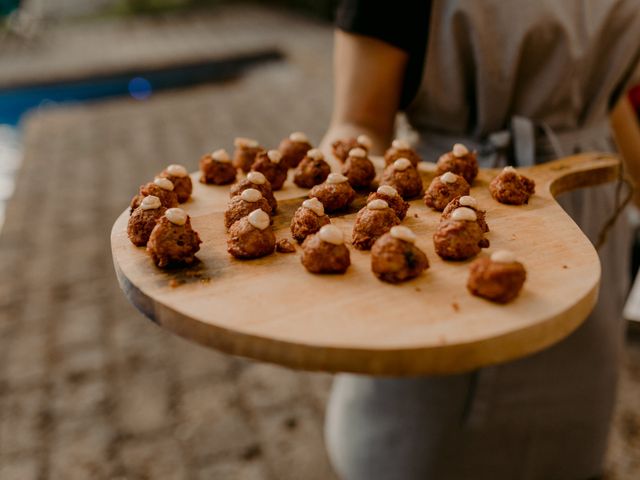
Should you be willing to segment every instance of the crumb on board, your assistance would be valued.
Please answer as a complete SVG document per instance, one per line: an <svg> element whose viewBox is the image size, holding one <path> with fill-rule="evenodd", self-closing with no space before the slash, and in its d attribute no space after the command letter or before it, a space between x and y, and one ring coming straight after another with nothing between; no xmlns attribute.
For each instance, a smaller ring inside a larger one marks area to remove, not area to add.
<svg viewBox="0 0 640 480"><path fill-rule="evenodd" d="M457 302L453 302L452 305L452 307L455 312L459 312L460 311L460 307L458 303Z"/></svg>
<svg viewBox="0 0 640 480"><path fill-rule="evenodd" d="M296 249L294 245L287 239L282 239L276 242L276 250L281 253L294 253Z"/></svg>
<svg viewBox="0 0 640 480"><path fill-rule="evenodd" d="M210 277L197 272L196 273L190 272L182 272L183 278L171 278L168 282L169 287L176 288L188 283L193 283L193 281L199 281L200 283L207 284L209 283L211 279Z"/></svg>
<svg viewBox="0 0 640 480"><path fill-rule="evenodd" d="M414 218L419 218L419 217L417 213L414 213Z"/></svg>
<svg viewBox="0 0 640 480"><path fill-rule="evenodd" d="M566 265L562 265L563 270L564 269L568 269L569 267L565 264Z"/></svg>
<svg viewBox="0 0 640 480"><path fill-rule="evenodd" d="M415 291L417 292L421 292L421 288L419 287L415 287Z"/></svg>

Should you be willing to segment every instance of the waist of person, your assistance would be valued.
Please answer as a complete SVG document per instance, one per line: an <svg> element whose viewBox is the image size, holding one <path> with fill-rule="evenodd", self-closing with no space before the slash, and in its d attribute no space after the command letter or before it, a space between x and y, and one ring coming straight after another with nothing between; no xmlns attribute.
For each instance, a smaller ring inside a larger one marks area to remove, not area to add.
<svg viewBox="0 0 640 480"><path fill-rule="evenodd" d="M506 129L481 135L441 132L427 130L420 133L418 148L425 156L425 160L436 161L440 154L450 150L454 143L464 143L467 148L477 151L480 165L486 168L499 167L511 165L524 167L574 154L582 150L581 145L592 143L597 139L607 139L611 137L611 131L608 116L578 127L552 127L545 123L520 116L512 116Z"/></svg>

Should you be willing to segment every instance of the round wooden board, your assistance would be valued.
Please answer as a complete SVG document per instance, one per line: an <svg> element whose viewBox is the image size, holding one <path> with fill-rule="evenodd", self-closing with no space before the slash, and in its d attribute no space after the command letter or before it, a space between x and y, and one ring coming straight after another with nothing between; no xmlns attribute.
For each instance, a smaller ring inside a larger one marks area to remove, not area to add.
<svg viewBox="0 0 640 480"><path fill-rule="evenodd" d="M397 286L378 281L370 272L370 254L351 248L352 265L345 275L312 275L300 263L301 247L293 254L275 254L255 261L237 261L226 252L226 233L222 222L230 187L206 186L195 181L193 199L184 205L203 241L199 254L200 263L189 268L166 270L156 268L143 248L133 247L126 235L128 211L124 211L114 224L111 236L114 264L122 289L137 308L154 321L177 334L225 352L301 369L385 375L450 374L515 359L543 349L565 337L585 319L596 302L600 271L599 259L592 245L552 197L560 192L615 180L618 170L617 157L585 153L521 171L536 180L537 191L527 206L502 206L490 197L487 186L496 171L482 170L471 191L487 213L491 248L480 255L504 248L514 251L527 268L528 278L521 295L509 305L498 305L470 295L466 289L469 262L444 262L433 251L432 236L440 216L418 200L413 201L404 223L419 235L418 245L426 252L432 265L421 277ZM290 238L289 220L308 192L297 188L289 181L284 190L276 193L281 206L275 220L276 238ZM331 219L349 238L356 212L365 198L359 198L350 212ZM433 164L420 165L426 185L432 179Z"/></svg>

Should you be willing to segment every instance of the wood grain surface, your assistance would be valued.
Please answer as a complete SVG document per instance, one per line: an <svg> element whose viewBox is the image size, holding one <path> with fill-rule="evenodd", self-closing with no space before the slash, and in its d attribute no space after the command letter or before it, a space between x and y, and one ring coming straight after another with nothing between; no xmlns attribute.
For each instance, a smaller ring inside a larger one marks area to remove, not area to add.
<svg viewBox="0 0 640 480"><path fill-rule="evenodd" d="M345 275L329 276L309 274L300 263L301 249L292 254L277 254L251 261L236 260L226 252L226 233L222 222L230 188L199 184L194 173L194 198L184 205L203 241L196 266L163 271L155 267L143 248L134 247L126 236L127 210L116 220L111 235L113 259L120 285L133 304L153 321L179 335L229 353L301 369L385 375L446 374L462 372L532 354L564 338L584 320L596 302L601 267L593 246L553 199L562 192L616 180L619 162L616 157L594 153L577 155L520 171L536 180L536 193L527 206L501 205L490 197L487 186L496 171L482 169L470 192L487 211L491 247L480 255L487 255L495 249L511 249L525 265L529 276L520 297L508 305L498 305L470 295L466 289L469 262L444 262L434 253L432 235L441 216L415 199L404 222L418 234L418 245L427 253L432 267L418 278L398 286L378 281L370 271L370 254L351 248L352 265ZM274 226L277 238L290 238L289 221L308 191L294 187L289 179L284 189L276 194L281 205ZM355 214L365 201L360 196L349 212L331 219L350 238ZM420 166L426 186L433 176L433 163Z"/></svg>

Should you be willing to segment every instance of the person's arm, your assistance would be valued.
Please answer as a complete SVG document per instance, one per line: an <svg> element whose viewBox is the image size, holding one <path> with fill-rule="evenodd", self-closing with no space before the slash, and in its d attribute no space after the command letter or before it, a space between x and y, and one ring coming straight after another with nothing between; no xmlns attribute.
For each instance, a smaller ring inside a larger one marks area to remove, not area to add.
<svg viewBox="0 0 640 480"><path fill-rule="evenodd" d="M393 134L395 118L399 106L405 71L409 56L405 51L373 38L344 32L337 29L335 35L334 58L334 87L333 114L329 128L322 142L322 150L330 150L331 143L337 139L364 134L370 136L373 142L372 153L380 154L388 145Z"/></svg>
<svg viewBox="0 0 640 480"><path fill-rule="evenodd" d="M634 203L640 208L640 165L640 123L632 105L628 98L625 94L617 103L611 114L611 124L613 128L617 145L624 162L626 170L636 186L636 190L634 196Z"/></svg>

